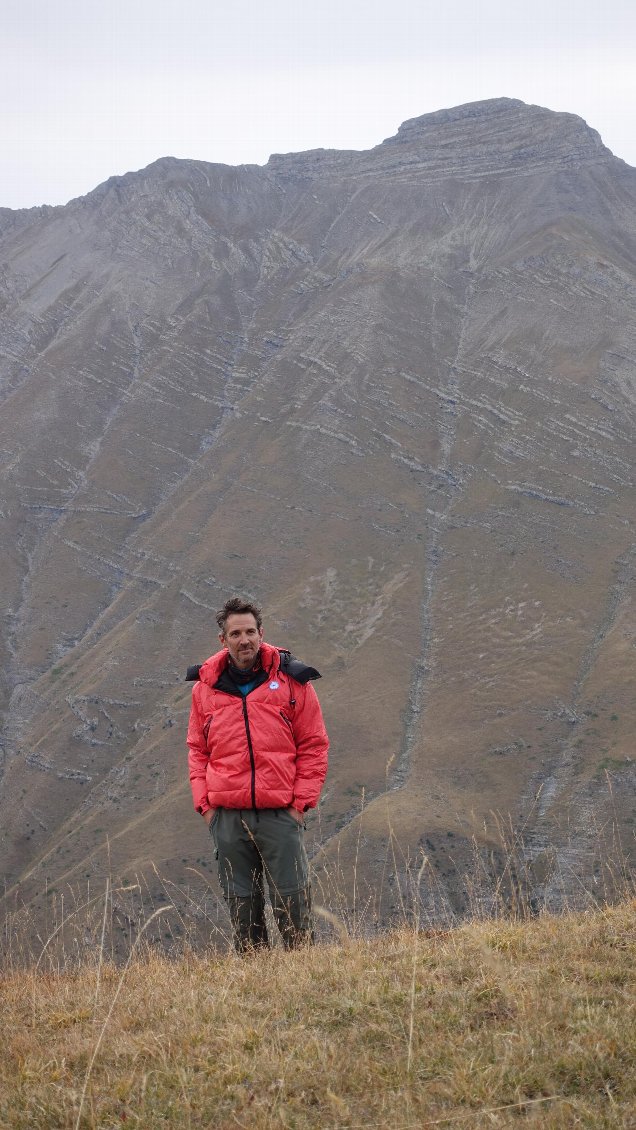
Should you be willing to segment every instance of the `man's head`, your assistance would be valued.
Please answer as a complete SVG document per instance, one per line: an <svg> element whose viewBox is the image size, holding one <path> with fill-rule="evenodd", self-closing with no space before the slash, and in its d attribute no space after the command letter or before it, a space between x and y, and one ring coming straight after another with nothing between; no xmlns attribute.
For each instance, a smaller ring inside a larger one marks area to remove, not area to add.
<svg viewBox="0 0 636 1130"><path fill-rule="evenodd" d="M223 646L227 648L232 662L239 668L246 670L253 666L256 661L263 635L261 610L254 604L238 597L234 597L227 601L217 615L217 621L220 630L219 638Z"/></svg>

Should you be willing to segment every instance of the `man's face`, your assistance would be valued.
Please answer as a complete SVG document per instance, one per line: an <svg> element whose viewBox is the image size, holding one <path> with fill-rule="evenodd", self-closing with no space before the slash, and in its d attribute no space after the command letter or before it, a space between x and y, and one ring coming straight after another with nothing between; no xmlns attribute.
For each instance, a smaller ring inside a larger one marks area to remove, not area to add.
<svg viewBox="0 0 636 1130"><path fill-rule="evenodd" d="M246 670L252 667L255 663L263 636L262 628L258 629L255 617L250 613L241 614L233 613L226 618L225 630L219 637L221 642L228 650L232 661L236 667Z"/></svg>

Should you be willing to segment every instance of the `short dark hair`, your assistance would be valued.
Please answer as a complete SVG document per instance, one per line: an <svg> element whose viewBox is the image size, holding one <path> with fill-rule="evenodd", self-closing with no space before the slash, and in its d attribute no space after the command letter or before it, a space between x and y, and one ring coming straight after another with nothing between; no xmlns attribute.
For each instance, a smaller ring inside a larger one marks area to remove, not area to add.
<svg viewBox="0 0 636 1130"><path fill-rule="evenodd" d="M230 615L239 614L251 614L254 616L258 630L260 631L262 627L262 611L256 604L240 597L234 596L226 601L222 609L218 611L216 619L221 633L225 635L226 622Z"/></svg>

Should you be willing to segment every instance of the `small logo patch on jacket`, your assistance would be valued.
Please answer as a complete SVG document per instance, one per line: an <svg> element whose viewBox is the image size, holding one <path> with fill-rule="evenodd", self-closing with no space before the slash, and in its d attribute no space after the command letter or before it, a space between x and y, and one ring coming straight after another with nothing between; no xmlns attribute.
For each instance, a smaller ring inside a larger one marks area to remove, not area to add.
<svg viewBox="0 0 636 1130"><path fill-rule="evenodd" d="M269 683L269 689L273 691L278 689L280 685L278 681L275 680Z"/></svg>

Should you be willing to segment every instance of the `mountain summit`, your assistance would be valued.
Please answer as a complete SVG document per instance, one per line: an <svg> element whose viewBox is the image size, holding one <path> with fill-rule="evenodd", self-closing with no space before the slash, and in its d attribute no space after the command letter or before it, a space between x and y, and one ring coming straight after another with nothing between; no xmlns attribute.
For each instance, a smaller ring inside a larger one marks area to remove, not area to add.
<svg viewBox="0 0 636 1130"><path fill-rule="evenodd" d="M109 874L158 886L157 874L183 892L211 865L204 829L191 810L183 747L190 694L182 675L216 648L215 610L233 591L248 592L264 604L268 641L289 647L322 671L320 693L333 743L327 791L312 830L316 869L338 867L377 894L379 919L395 912L424 856L430 865L418 892L422 907L435 918L463 912L469 880L473 891L510 872L509 837L519 863L513 887L552 907L604 892L634 853L635 616L634 421L636 402L636 172L612 155L583 120L505 98L415 117L370 152L320 151L272 156L267 165L232 167L169 159L110 181L67 206L0 215L0 453L4 616L0 627L2 739L0 847L8 899L43 907L51 887L80 886Z"/></svg>
<svg viewBox="0 0 636 1130"><path fill-rule="evenodd" d="M436 170L441 164L447 174L451 170L447 160L452 149L467 174L483 171L501 172L508 168L514 172L522 165L526 172L539 167L553 167L560 162L565 168L585 160L612 159L612 154L603 144L599 135L580 118L570 114L559 114L512 99L501 98L474 103L432 113L404 122L395 137L384 142L382 148L396 144L416 149Z"/></svg>

